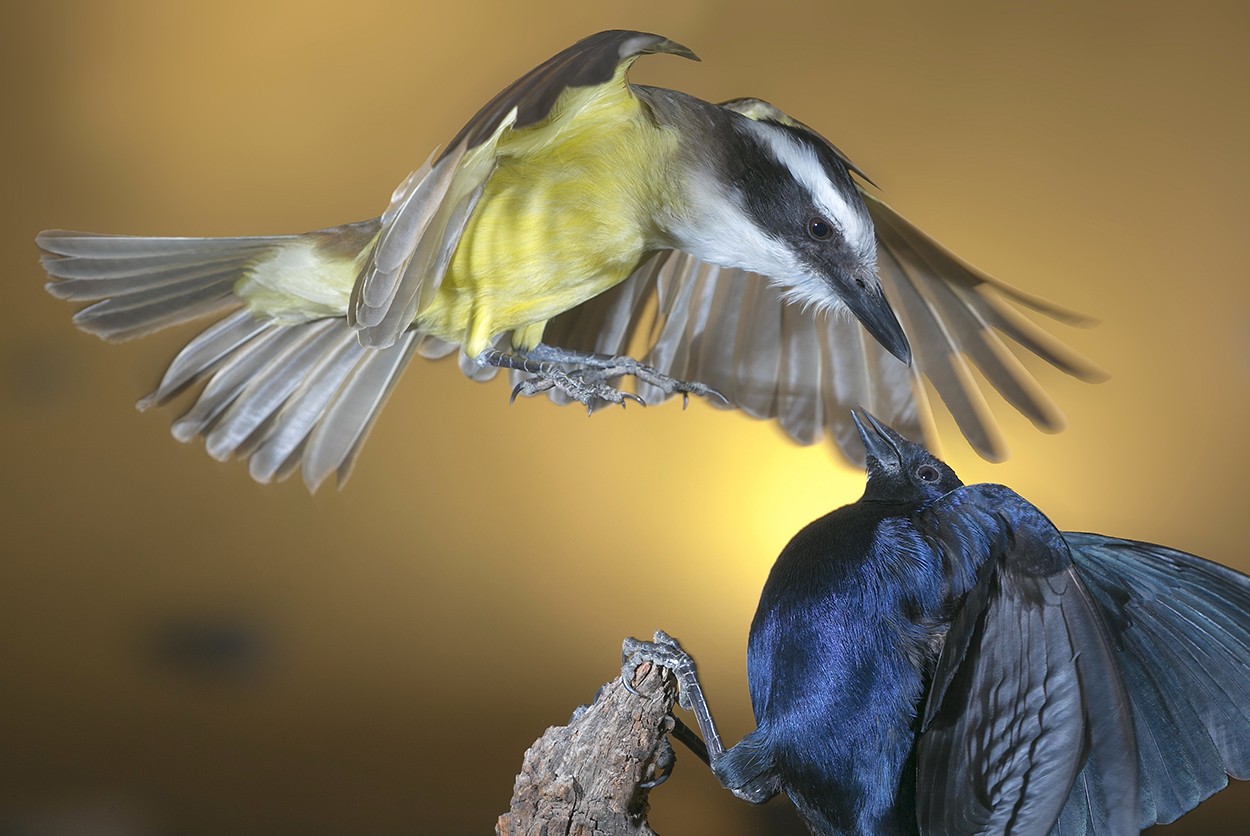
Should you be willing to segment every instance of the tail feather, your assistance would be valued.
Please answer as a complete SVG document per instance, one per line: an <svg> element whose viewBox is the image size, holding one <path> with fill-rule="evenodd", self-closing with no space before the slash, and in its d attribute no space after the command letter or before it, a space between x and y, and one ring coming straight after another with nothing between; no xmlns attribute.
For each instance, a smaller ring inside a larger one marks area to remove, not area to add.
<svg viewBox="0 0 1250 836"><path fill-rule="evenodd" d="M253 316L246 310L239 310L220 320L193 339L174 358L156 389L137 403L137 408L143 410L166 403L189 385L217 367L220 363L243 344L271 327L271 323Z"/></svg>
<svg viewBox="0 0 1250 836"><path fill-rule="evenodd" d="M352 334L335 350L328 353L274 417L272 429L260 436L252 451L240 450L240 455L249 455L249 471L252 477L262 484L287 475L299 461L298 453L310 433L324 414L344 381L353 371L367 351ZM289 462L292 467L284 469Z"/></svg>
<svg viewBox="0 0 1250 836"><path fill-rule="evenodd" d="M287 325L269 323L258 333L237 342L223 358L214 349L198 352L212 369L208 382L188 412L174 422L173 433L182 442L204 435L207 452L219 461L234 457L249 460L249 474L259 482L283 479L302 466L305 484L314 492L331 473L337 473L340 486L346 481L357 454L393 386L412 355L417 339L409 330L400 341L382 351L362 346L344 317ZM173 382L210 373L185 364ZM222 335L244 330L235 326L220 329Z"/></svg>
<svg viewBox="0 0 1250 836"><path fill-rule="evenodd" d="M303 455L303 478L308 488L313 491L333 472L337 472L339 486L343 484L372 424L404 367L410 359L417 342L415 332L410 330L403 333L397 341L386 348L370 350L343 386L338 396L309 436L308 443Z"/></svg>
<svg viewBox="0 0 1250 836"><path fill-rule="evenodd" d="M294 392L310 369L316 365L328 350L340 344L345 334L332 330L334 320L322 320L289 330L299 335L288 350L264 364L222 413L205 436L206 451L219 462L230 458L286 401Z"/></svg>
<svg viewBox="0 0 1250 836"><path fill-rule="evenodd" d="M213 276L211 282L192 281L174 286L121 295L98 302L78 312L73 319L76 325L88 332L113 341L121 341L147 335L161 329L205 316L238 305L238 300L234 297L232 287L238 271L232 270L226 273Z"/></svg>
<svg viewBox="0 0 1250 836"><path fill-rule="evenodd" d="M210 378L191 409L175 421L172 427L173 435L180 441L187 442L196 436L210 432L218 418L268 364L280 359L300 341L303 336L298 325L285 327L275 324L257 338L241 346Z"/></svg>
<svg viewBox="0 0 1250 836"><path fill-rule="evenodd" d="M306 483L313 490L333 472L341 485L389 392L420 341L411 330L391 347L380 351L362 346L345 316L326 315L324 299L304 311L309 321L291 322L248 310L237 292L260 263L271 264L289 243L313 270L322 252L335 269L351 269L353 254L369 243L378 222L370 221L298 236L231 238L150 238L57 231L42 232L37 239L49 277L48 292L62 299L94 303L76 313L75 322L86 331L111 340L129 339L225 309L237 308L197 335L175 356L155 390L138 402L139 409L163 404L194 383L206 381L191 407L172 424L172 434L182 442L203 435L208 453L219 460L234 457L249 459L249 473L260 482L284 478L302 466Z"/></svg>
<svg viewBox="0 0 1250 836"><path fill-rule="evenodd" d="M76 314L75 323L84 330L110 340L131 339L239 304L233 293L234 286L253 258L299 236L275 236L244 238L163 238L103 235L55 230L41 233L36 240L45 253L41 263L54 280L46 286L51 295L77 301L99 301Z"/></svg>
<svg viewBox="0 0 1250 836"><path fill-rule="evenodd" d="M47 283L46 288L53 296L72 301L91 301L164 287L221 273L233 266L239 270L245 262L236 257L206 260L196 265L186 266L180 265L168 266L164 260L148 269L140 271L128 267L106 274L88 260L73 258L54 258L44 256L42 264L47 272L59 280ZM117 266L105 261L105 266Z"/></svg>
<svg viewBox="0 0 1250 836"><path fill-rule="evenodd" d="M49 255L101 261L134 258L162 259L165 266L172 266L180 259L200 263L208 256L239 253L243 251L258 251L299 239L300 235L255 236L243 237L159 237L118 235L60 230L45 230L36 237L36 244Z"/></svg>

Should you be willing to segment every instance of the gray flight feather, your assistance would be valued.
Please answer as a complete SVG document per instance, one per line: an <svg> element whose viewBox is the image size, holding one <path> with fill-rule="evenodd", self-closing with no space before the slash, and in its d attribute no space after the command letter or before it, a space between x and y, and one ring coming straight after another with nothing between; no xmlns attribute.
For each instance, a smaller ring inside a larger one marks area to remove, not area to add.
<svg viewBox="0 0 1250 836"><path fill-rule="evenodd" d="M368 352L344 325L336 345L321 360L275 417L272 427L249 458L249 473L256 480L263 483L272 480L305 440L324 415L330 403L344 382Z"/></svg>
<svg viewBox="0 0 1250 836"><path fill-rule="evenodd" d="M404 293L415 297L426 276L420 271L410 274L407 268L425 235L442 232L430 228L451 185L464 150L460 148L455 154L445 157L432 169L428 163L404 181L394 195L391 205L382 217L382 227L368 263L353 288L348 309L349 322L363 331L365 343L381 347L388 344L399 334L378 329L405 283L409 284Z"/></svg>
<svg viewBox="0 0 1250 836"><path fill-rule="evenodd" d="M973 301L977 292L960 283L927 281L914 277L934 275L941 266L933 247L919 247L898 231L899 217L880 213L882 217L877 226L879 240L888 243L888 258L899 266L907 282L905 288L894 282L891 286L905 305L924 299L930 315L942 325L941 334L947 343L923 350L937 355L947 350L965 355L984 373L991 384L1005 399L1043 430L1056 431L1062 427L1064 419L1050 399L994 332Z"/></svg>
<svg viewBox="0 0 1250 836"><path fill-rule="evenodd" d="M781 311L781 334L782 346L780 376L777 392L777 412L780 425L789 436L804 444L811 444L822 436L822 400L820 390L812 383L821 379L821 353L811 348L818 343L814 320L795 305L783 305Z"/></svg>
<svg viewBox="0 0 1250 836"><path fill-rule="evenodd" d="M416 333L408 331L389 347L370 351L342 387L334 401L310 435L303 455L303 478L308 488L314 491L332 472L337 472L340 486L346 478L356 452L363 441L398 376L410 358L416 342Z"/></svg>
<svg viewBox="0 0 1250 836"><path fill-rule="evenodd" d="M896 312L913 346L913 363L931 381L968 441L984 457L994 461L1004 458L1004 445L988 406L963 355L956 350L942 321L912 281L902 263L893 252L882 250L878 256L878 268L881 279L896 305Z"/></svg>
<svg viewBox="0 0 1250 836"><path fill-rule="evenodd" d="M180 441L186 442L210 430L214 422L268 364L280 358L303 342L306 337L299 326L276 328L245 344L215 371L191 408L172 424L171 433Z"/></svg>
<svg viewBox="0 0 1250 836"><path fill-rule="evenodd" d="M776 414L777 388L781 377L782 305L779 298L766 282L757 279L749 282L739 320L738 332L733 348L735 379L738 404L747 414L757 418L769 418Z"/></svg>
<svg viewBox="0 0 1250 836"><path fill-rule="evenodd" d="M144 410L150 407L163 404L200 376L216 367L218 363L237 350L245 343L265 331L275 329L277 325L267 320L254 317L246 310L239 310L229 315L208 328L186 345L171 362L157 388L138 402L137 408Z"/></svg>
<svg viewBox="0 0 1250 836"><path fill-rule="evenodd" d="M275 357L255 374L205 436L205 446L209 455L220 461L228 459L287 399L326 352L339 344L342 335L333 329L337 320L325 319L292 328L300 334L300 340L281 356Z"/></svg>

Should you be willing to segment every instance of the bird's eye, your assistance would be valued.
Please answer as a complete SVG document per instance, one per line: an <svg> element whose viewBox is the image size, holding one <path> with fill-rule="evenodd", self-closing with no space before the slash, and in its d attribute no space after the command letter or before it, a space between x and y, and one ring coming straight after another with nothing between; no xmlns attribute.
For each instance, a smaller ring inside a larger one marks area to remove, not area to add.
<svg viewBox="0 0 1250 836"><path fill-rule="evenodd" d="M833 225L821 217L813 217L808 221L807 228L809 235L814 239L823 241L829 239L833 233Z"/></svg>
<svg viewBox="0 0 1250 836"><path fill-rule="evenodd" d="M931 483L939 480L940 475L937 469L930 465L926 464L919 467L916 472L916 476L922 481Z"/></svg>

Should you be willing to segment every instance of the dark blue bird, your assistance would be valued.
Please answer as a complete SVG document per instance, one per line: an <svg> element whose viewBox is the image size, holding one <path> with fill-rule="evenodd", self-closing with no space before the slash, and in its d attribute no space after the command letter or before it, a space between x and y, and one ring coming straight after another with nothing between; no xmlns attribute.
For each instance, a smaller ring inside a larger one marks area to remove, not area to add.
<svg viewBox="0 0 1250 836"><path fill-rule="evenodd" d="M1005 486L987 484L964 486L950 467L863 412L855 417L867 450L868 483L863 498L808 525L784 549L769 575L749 634L748 675L757 728L728 750L720 742L688 655L662 631L653 642L625 641L628 673L645 660L670 668L679 679L681 704L696 714L713 772L735 795L758 804L784 790L814 834L1130 833L1175 819L1227 784L1227 777L1250 778L1250 577L1197 557L1160 546L1091 534L1059 532L1040 511Z"/></svg>

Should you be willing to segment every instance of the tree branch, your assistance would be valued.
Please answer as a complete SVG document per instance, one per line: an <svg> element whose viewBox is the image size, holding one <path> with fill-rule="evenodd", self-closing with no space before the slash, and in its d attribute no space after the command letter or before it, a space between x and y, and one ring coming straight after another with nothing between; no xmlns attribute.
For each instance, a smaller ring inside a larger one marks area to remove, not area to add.
<svg viewBox="0 0 1250 836"><path fill-rule="evenodd" d="M510 811L499 818L495 832L503 836L555 836L655 836L647 822L649 787L642 784L664 779L672 767L674 754L666 735L674 727L670 712L676 696L676 683L668 671L645 662L634 671L632 685L639 694L630 693L618 677L601 688L592 705L578 708L567 726L552 726L525 754L522 769L515 782Z"/></svg>

